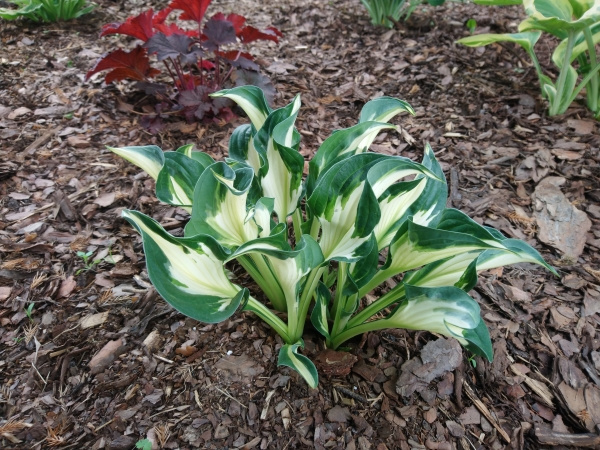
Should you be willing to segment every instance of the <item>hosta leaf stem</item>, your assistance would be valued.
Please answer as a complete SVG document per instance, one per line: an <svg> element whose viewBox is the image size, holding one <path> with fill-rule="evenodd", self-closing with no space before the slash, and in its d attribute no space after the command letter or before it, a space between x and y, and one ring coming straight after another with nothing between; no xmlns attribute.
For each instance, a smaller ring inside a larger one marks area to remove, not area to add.
<svg viewBox="0 0 600 450"><path fill-rule="evenodd" d="M335 336L345 327L348 317L344 320L342 320L342 316L345 309L345 303L349 300L348 296L343 295L343 289L346 283L349 263L343 262L339 262L337 277L337 282L334 300L331 311L334 317L331 335Z"/></svg>
<svg viewBox="0 0 600 450"><path fill-rule="evenodd" d="M598 113L599 81L597 76L594 76L590 81L589 86L585 89L590 92L588 92L588 106L594 113ZM590 61L590 67L594 68L597 66L597 62L595 46L593 36L590 27L586 27L583 31L587 45L588 45Z"/></svg>
<svg viewBox="0 0 600 450"><path fill-rule="evenodd" d="M363 297L368 293L375 289L378 286L383 283L388 279L398 274L398 272L392 268L384 269L378 271L374 276L364 287L360 289L358 294L359 298Z"/></svg>
<svg viewBox="0 0 600 450"><path fill-rule="evenodd" d="M326 269L326 265L312 270L307 277L299 302L297 319L294 324L290 319L289 323L290 331L290 335L297 340L301 339L303 332L305 321L308 315L308 311L315 291L323 274Z"/></svg>
<svg viewBox="0 0 600 450"><path fill-rule="evenodd" d="M302 231L301 227L302 223L302 214L300 208L297 208L294 212L292 216L295 237L296 241L299 241L302 237Z"/></svg>
<svg viewBox="0 0 600 450"><path fill-rule="evenodd" d="M246 304L243 309L247 311L251 311L257 315L276 331L287 344L293 344L295 341L289 338L288 328L285 323L262 303L250 296Z"/></svg>
<svg viewBox="0 0 600 450"><path fill-rule="evenodd" d="M570 64L570 59L573 49L575 41L574 36L576 32L572 29L568 29L567 46L564 57L563 66L560 72L556 85L556 96L555 101L550 103L549 116L560 114L566 110L570 104L563 100L564 97L571 94L563 92L564 91L568 73L572 67Z"/></svg>
<svg viewBox="0 0 600 450"><path fill-rule="evenodd" d="M246 254L238 257L237 260L259 286L271 302L275 309L282 312L286 312L286 303L285 296L280 286L270 268L262 255L256 254Z"/></svg>
<svg viewBox="0 0 600 450"><path fill-rule="evenodd" d="M348 329L361 325L376 314L388 307L405 298L405 290L403 284L399 284L394 288L363 309L355 315L352 319L348 321L347 326Z"/></svg>

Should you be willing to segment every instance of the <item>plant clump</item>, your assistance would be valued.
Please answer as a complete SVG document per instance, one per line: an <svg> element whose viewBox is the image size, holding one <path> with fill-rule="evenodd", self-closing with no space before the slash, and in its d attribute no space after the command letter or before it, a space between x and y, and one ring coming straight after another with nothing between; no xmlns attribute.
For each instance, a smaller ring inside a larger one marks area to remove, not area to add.
<svg viewBox="0 0 600 450"><path fill-rule="evenodd" d="M237 127L230 138L228 159L219 162L187 145L168 153L155 146L110 148L113 152L139 166L156 180L157 199L185 209L191 214L182 238L171 235L155 220L139 212L125 209L122 214L142 235L149 277L161 296L179 312L208 324L223 321L240 309L254 312L280 335L284 343L279 352L279 364L294 368L312 388L318 385L318 373L312 361L300 352L307 318L323 337L327 348L336 349L357 335L386 328L425 330L454 338L472 352L492 360L492 343L478 305L468 294L477 282L478 271L521 262L536 263L556 273L532 247L520 240L507 238L496 230L479 224L460 211L446 207L448 191L445 177L431 147L426 144L422 164L403 157L369 152L370 145L381 131L398 128L388 122L402 112L414 113L409 103L389 97L379 97L364 105L357 125L335 132L323 142L309 164L308 176L303 178L304 158L299 152L300 136L294 125L301 105L299 95L287 106L272 110L258 87L244 86L218 92L212 96L234 100L246 113L252 123ZM233 260L242 266L261 290L252 292L226 268ZM398 282L394 288L386 290L386 280L394 277ZM379 293L375 301L364 302L370 292Z"/></svg>
<svg viewBox="0 0 600 450"><path fill-rule="evenodd" d="M457 41L465 46L478 47L500 42L507 42L519 44L529 55L537 74L542 94L549 102L548 115L553 116L565 113L581 91L585 89L587 105L597 119L600 118L600 62L597 56L597 44L600 40L600 0L474 0L477 4L502 6L509 5L522 5L526 18L519 24L517 33L492 34L486 33L466 37ZM534 47L544 32L556 38L559 42L552 54L552 61L559 73L555 81L543 70Z"/></svg>
<svg viewBox="0 0 600 450"><path fill-rule="evenodd" d="M250 43L260 40L276 42L283 35L273 26L262 30L246 24L246 18L235 13L225 14L218 12L205 21L205 14L212 0L172 0L167 7L156 12L150 9L121 23L111 23L103 26L100 36L119 34L130 36L142 41L131 50L118 49L103 55L86 75L87 80L97 72L108 71L103 80L107 83L124 80L136 81L136 86L146 94L156 98L155 113L143 117L142 124L152 131L158 131L162 127L163 119L170 115L182 116L189 121L227 120L233 116L231 109L232 102L222 98L214 98L209 95L227 86L256 85L273 96L274 90L269 78L259 72L259 67L247 48ZM195 24L191 29L181 28L177 22L166 22L172 11L179 12L179 21L190 21ZM236 47L240 44L244 45L242 49Z"/></svg>
<svg viewBox="0 0 600 450"><path fill-rule="evenodd" d="M8 0L7 3L17 8L0 8L0 18L7 20L15 20L20 18L24 18L36 22L44 22L46 23L67 21L78 18L92 11L97 5L86 0Z"/></svg>

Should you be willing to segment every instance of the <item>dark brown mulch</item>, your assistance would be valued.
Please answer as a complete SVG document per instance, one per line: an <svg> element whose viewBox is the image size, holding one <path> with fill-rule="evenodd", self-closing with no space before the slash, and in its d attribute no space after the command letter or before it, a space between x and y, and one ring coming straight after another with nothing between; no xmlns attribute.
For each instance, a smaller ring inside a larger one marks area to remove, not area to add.
<svg viewBox="0 0 600 450"><path fill-rule="evenodd" d="M440 359L423 370L424 355L456 354L456 348L428 333L388 330L348 343L358 361L346 377L322 377L319 388L311 391L295 372L275 365L280 339L248 313L216 325L199 324L172 311L150 288L138 235L119 217L123 208L141 209L175 232L187 219L181 211L157 203L150 178L106 150L105 146L157 144L168 150L190 141L217 158L224 157L230 133L244 118L222 127L174 122L158 136L145 132L137 122L144 101L127 84L103 88L100 77L82 81L95 59L119 40L97 39L100 26L147 8L147 4L103 2L96 12L72 24L39 26L1 22L0 100L0 448L50 448L132 449L137 441L147 437L159 448L243 448L452 449L547 448L551 446L599 446L600 410L600 230L599 149L598 126L586 109L577 103L563 116L547 118L533 70L517 48L496 46L480 50L457 46L455 40L467 34L464 22L473 16L481 31L512 31L521 16L518 8L491 9L454 3L418 11L401 30L374 29L358 1L244 2L215 2L209 11L242 11L257 25L276 24L285 34L280 44L257 47L278 90L277 106L301 93L303 105L297 125L303 137L302 152L308 158L333 129L354 125L362 104L380 94L407 99L418 114L396 120L404 132L380 136L372 150L420 159L424 141L430 142L445 170L451 187L450 203L479 221L530 243L561 273L558 279L536 266L524 264L484 274L472 295L479 301L494 342L495 360L491 363L459 354L459 368L446 372ZM321 339L308 331L306 352L313 357L323 349ZM99 263L86 270L78 251L89 252ZM33 302L30 318L25 310Z"/></svg>

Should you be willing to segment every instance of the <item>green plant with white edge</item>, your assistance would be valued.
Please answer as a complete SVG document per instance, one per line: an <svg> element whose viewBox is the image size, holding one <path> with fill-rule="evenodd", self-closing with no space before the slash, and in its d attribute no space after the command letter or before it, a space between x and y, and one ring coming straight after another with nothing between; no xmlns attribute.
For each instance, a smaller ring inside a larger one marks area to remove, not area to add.
<svg viewBox="0 0 600 450"><path fill-rule="evenodd" d="M271 110L259 88L246 85L213 94L233 100L245 111L252 123L235 128L229 143L229 159L217 163L207 154L192 150L192 144L167 153L155 146L110 148L113 152L137 165L155 179L157 199L190 212L183 238L170 235L158 222L140 212L125 210L122 214L142 235L149 277L161 296L178 311L199 321L211 323L223 321L239 310L251 311L271 326L284 340L278 363L296 369L312 388L319 384L315 365L300 352L307 317L333 350L357 335L386 328L426 330L454 338L477 355L492 359L492 344L477 303L467 293L477 282L477 271L520 262L537 263L556 273L531 246L480 225L458 210L446 208L447 188L444 176L430 146L426 145L422 164L397 156L388 156L367 151L378 133L398 128L388 122L401 112L414 112L406 102L388 97L377 98L364 105L357 125L333 133L321 145L309 165L308 176L303 180L304 159L298 151L301 136L293 126L300 108L299 96L283 108ZM403 274L403 280L368 306L361 301L368 292L378 291L387 279ZM241 265L262 291L250 293L246 278L234 279L229 269L234 261Z"/></svg>
<svg viewBox="0 0 600 450"><path fill-rule="evenodd" d="M552 116L564 113L585 87L588 108L600 119L600 64L596 52L596 45L600 40L600 0L474 0L478 4L502 6L507 5L522 4L527 16L519 25L518 33L492 34L487 33L466 37L456 42L473 47L479 47L498 42L510 42L518 44L527 52L533 63L538 77L543 95L549 102L548 115ZM534 49L543 32L556 36L560 41L552 55L552 61L560 72L555 82L543 71ZM579 73L571 63L578 61Z"/></svg>
<svg viewBox="0 0 600 450"><path fill-rule="evenodd" d="M82 16L92 11L97 5L84 0L8 0L8 4L12 4L17 8L0 8L0 18L7 20L15 20L19 18L25 18L35 22L53 22L68 21Z"/></svg>

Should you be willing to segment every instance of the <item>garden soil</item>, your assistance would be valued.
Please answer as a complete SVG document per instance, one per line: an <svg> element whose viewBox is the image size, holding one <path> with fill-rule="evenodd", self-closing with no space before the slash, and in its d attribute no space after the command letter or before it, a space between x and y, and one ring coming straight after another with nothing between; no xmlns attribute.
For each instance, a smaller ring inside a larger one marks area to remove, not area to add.
<svg viewBox="0 0 600 450"><path fill-rule="evenodd" d="M559 271L559 278L536 266L521 264L482 274L472 293L491 332L495 356L492 363L472 357L451 341L427 332L390 330L365 335L347 343L346 353L325 352L318 334L308 328L304 353L319 362L321 383L311 390L296 373L275 363L282 340L249 313L239 313L221 324L207 325L186 318L167 305L150 286L139 236L119 215L126 208L144 211L177 235L188 220L184 211L158 203L151 179L105 147L155 144L168 151L190 142L217 159L225 158L232 129L247 120L239 116L229 123L197 124L169 118L161 131L152 135L139 124L151 101L126 83L104 86L102 73L86 81L84 76L103 52L133 43L122 36L99 37L100 26L166 3L100 0L95 12L69 24L0 23L0 449L132 449L139 440L148 439L155 449L472 449L600 447L600 184L598 123L579 100L562 116L548 117L534 71L523 50L508 44L473 50L454 43L469 33L464 22L475 18L478 32L514 32L523 15L518 6L494 9L458 3L418 9L409 21L391 30L373 27L359 0L214 1L208 12L241 12L256 26L276 25L284 34L279 44L263 42L251 48L276 87L275 106L283 106L299 93L303 102L297 124L302 137L301 152L307 161L331 131L356 124L362 104L382 94L407 99L417 113L393 119L402 131L380 134L371 150L421 160L425 142L430 142L447 175L450 191L449 206L459 208L478 221L531 244ZM552 74L549 57L555 42L543 39L538 45L544 67Z"/></svg>

